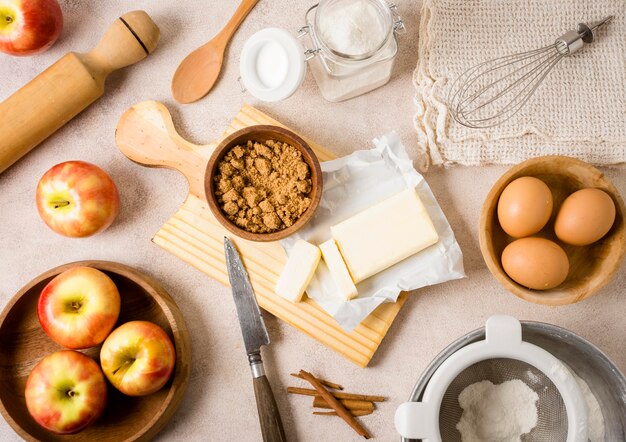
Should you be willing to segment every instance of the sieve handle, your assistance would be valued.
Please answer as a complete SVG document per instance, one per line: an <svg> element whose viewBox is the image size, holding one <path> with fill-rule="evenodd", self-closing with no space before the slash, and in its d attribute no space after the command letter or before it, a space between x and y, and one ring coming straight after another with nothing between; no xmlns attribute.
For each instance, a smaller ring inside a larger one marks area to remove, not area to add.
<svg viewBox="0 0 626 442"><path fill-rule="evenodd" d="M394 419L395 427L402 437L410 439L437 440L437 429L432 427L432 422L438 420L435 410L427 403L415 402L405 402L399 406L396 411Z"/></svg>
<svg viewBox="0 0 626 442"><path fill-rule="evenodd" d="M509 316L498 315L494 316L491 316L487 321L485 326L486 344L492 348L509 348L512 346L519 346L522 342L522 332L521 323L516 319Z"/></svg>

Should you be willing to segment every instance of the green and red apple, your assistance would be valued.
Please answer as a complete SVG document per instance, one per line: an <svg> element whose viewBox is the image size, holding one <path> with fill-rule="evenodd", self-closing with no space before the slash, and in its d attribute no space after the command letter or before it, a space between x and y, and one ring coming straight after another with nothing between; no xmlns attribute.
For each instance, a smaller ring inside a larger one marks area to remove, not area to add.
<svg viewBox="0 0 626 442"><path fill-rule="evenodd" d="M97 420L104 410L107 396L107 388L104 376L98 364L93 360L81 353L70 350L64 350L48 355L37 364L30 374L26 383L25 398L28 411L35 421L45 429L58 434L69 434L79 432Z"/></svg>
<svg viewBox="0 0 626 442"><path fill-rule="evenodd" d="M39 181L36 192L36 199L38 211L41 217L48 226L57 233L70 237L85 237L101 232L111 225L119 211L119 195L116 185L107 173L97 166L83 161L69 161L56 165L47 171Z"/></svg>
<svg viewBox="0 0 626 442"><path fill-rule="evenodd" d="M57 0L0 0L0 51L11 55L22 56L32 55L47 49L58 39L63 27L63 15Z"/></svg>
<svg viewBox="0 0 626 442"><path fill-rule="evenodd" d="M130 396L142 396L156 392L166 384L173 372L176 358L174 347L169 337L162 328L153 323L145 321L132 321L124 324L113 331L105 341L101 349L100 358L101 365L104 373L113 386L123 393Z"/></svg>
<svg viewBox="0 0 626 442"><path fill-rule="evenodd" d="M104 273L94 268L78 266L68 269L51 280L44 288L39 298L37 309L39 320L44 331L53 340L66 348L81 349L92 347L98 345L104 341L114 327L120 312L120 296L117 288L113 281Z"/></svg>

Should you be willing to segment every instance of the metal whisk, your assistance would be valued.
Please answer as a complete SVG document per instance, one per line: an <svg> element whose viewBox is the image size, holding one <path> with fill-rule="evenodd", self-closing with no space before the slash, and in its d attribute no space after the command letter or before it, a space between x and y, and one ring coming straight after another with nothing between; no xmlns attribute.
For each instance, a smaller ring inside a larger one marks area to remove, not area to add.
<svg viewBox="0 0 626 442"><path fill-rule="evenodd" d="M448 93L448 106L455 120L465 126L472 128L483 128L496 126L507 120L517 113L529 99L555 65L564 57L568 56L582 48L584 43L593 42L595 31L601 26L611 21L614 16L609 16L598 22L593 22L588 25L583 23L578 24L577 29L566 32L551 45L538 49L497 58L477 65L467 70L456 79Z"/></svg>

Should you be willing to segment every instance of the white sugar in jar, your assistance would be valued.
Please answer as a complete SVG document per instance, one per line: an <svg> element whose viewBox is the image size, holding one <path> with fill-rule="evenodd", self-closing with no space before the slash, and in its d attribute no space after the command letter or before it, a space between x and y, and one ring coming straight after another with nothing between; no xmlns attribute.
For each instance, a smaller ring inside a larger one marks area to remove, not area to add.
<svg viewBox="0 0 626 442"><path fill-rule="evenodd" d="M389 26L385 22L385 18L376 5L369 1L351 0L325 2L319 7L316 17L316 23L319 39L325 43L328 48L337 53L344 54L350 57L356 57L376 51L383 43L387 36Z"/></svg>
<svg viewBox="0 0 626 442"><path fill-rule="evenodd" d="M368 92L385 84L390 80L393 66L398 48L395 34L404 30L403 22L396 13L396 8L388 4L383 0L324 0L308 11L306 17L306 26L301 30L308 35L313 46L313 52L316 56L309 61L310 68L324 98L333 102L343 101Z"/></svg>
<svg viewBox="0 0 626 442"><path fill-rule="evenodd" d="M300 29L298 39L304 39L306 50L299 41L283 29L267 28L255 33L245 44L240 57L240 73L243 86L256 97L265 101L278 101L287 98L300 86L308 65L324 98L333 102L343 101L368 92L387 83L390 79L398 47L395 35L404 31L404 25L394 6L383 0L323 0L308 10L305 16L306 25Z"/></svg>

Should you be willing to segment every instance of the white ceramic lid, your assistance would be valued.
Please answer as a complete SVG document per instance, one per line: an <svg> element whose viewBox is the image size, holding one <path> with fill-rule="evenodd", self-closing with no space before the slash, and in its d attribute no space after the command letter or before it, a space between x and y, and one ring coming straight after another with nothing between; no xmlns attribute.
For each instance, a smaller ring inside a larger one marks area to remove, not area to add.
<svg viewBox="0 0 626 442"><path fill-rule="evenodd" d="M271 102L283 100L293 94L303 81L306 70L306 64L304 52L297 39L284 29L274 28L266 28L252 35L246 42L243 48L240 59L240 74L243 85L252 95L261 100Z"/></svg>

